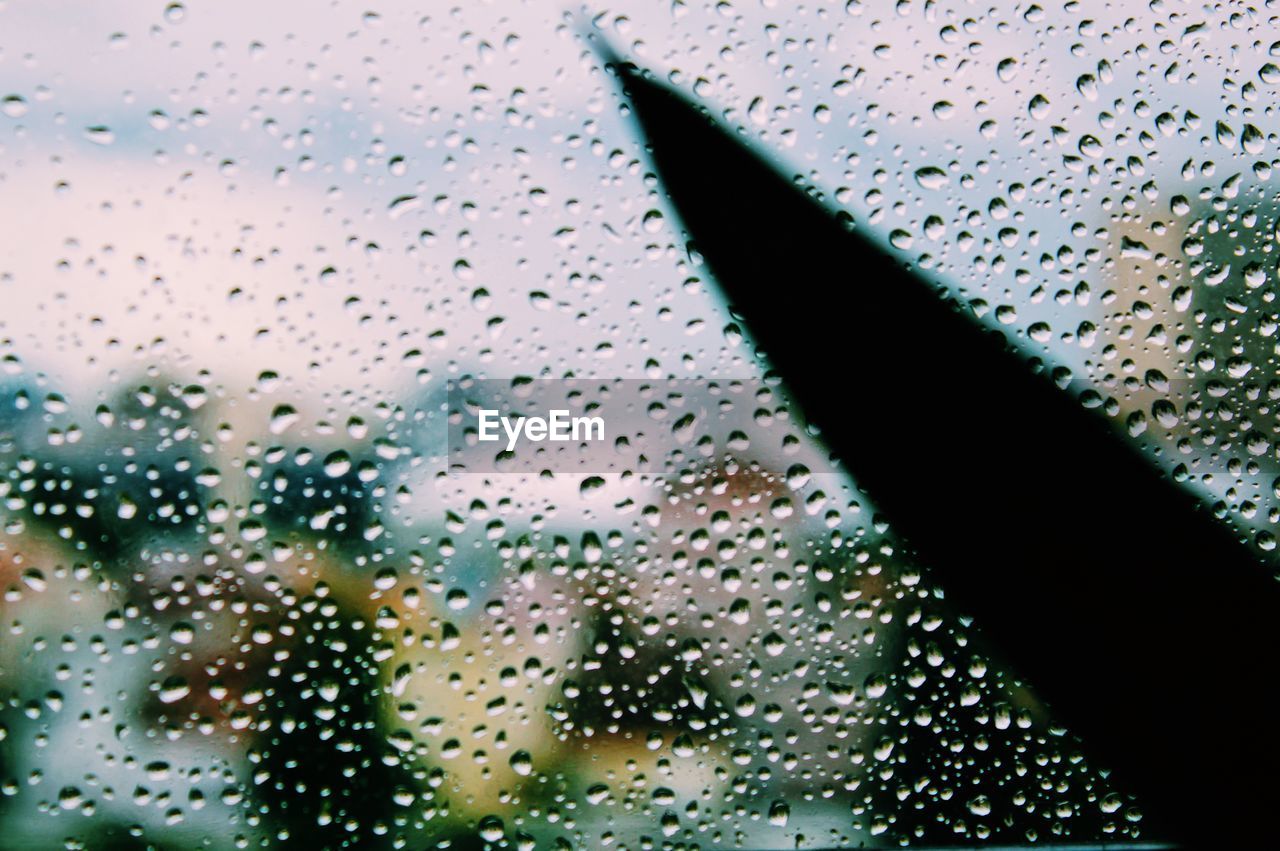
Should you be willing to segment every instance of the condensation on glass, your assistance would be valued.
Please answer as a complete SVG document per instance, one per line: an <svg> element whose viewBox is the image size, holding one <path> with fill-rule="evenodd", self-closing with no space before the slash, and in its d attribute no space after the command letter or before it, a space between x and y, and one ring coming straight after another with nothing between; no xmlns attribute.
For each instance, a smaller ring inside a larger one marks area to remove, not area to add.
<svg viewBox="0 0 1280 851"><path fill-rule="evenodd" d="M1086 4L626 2L573 11L554 4L29 4L0 1L0 500L0 628L0 829L11 847L809 848L866 845L1125 840L1143 837L1142 807L1021 682L973 642L972 625L894 542L892 524L814 445L686 243L616 90L582 33L595 30L822 189L823 201L952 289L982 321L1098 386L1097 405L1270 549L1276 538L1276 199L1271 185L1280 45L1261 10L1155 3L1098 12ZM654 387L628 427L647 431L653 451L590 474L451 470L444 448L449 380L626 379ZM731 412L669 382L738 387ZM686 417L692 397L718 417Z"/></svg>

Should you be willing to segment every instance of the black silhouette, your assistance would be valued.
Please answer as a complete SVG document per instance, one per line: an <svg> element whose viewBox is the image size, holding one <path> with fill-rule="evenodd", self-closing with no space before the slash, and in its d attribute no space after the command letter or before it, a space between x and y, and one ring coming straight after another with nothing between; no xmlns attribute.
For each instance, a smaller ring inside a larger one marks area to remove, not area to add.
<svg viewBox="0 0 1280 851"><path fill-rule="evenodd" d="M691 240L806 415L915 552L1020 670L1144 802L1148 830L1162 838L1221 847L1269 838L1274 784L1264 778L1280 756L1280 728L1271 717L1273 620L1280 612L1280 589L1261 553L1160 472L1158 466L1052 381L1045 364L1028 365L1001 335L985 330L935 287L810 198L801 180L788 180L706 112L604 50L648 143L655 169Z"/></svg>

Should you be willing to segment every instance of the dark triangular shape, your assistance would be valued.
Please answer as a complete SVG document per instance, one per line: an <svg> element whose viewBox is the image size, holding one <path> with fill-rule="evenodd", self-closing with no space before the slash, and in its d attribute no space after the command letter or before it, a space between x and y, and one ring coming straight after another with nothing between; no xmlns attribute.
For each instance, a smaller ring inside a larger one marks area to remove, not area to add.
<svg viewBox="0 0 1280 851"><path fill-rule="evenodd" d="M1234 534L1071 396L1028 368L999 335L983 330L937 290L826 210L698 108L628 64L611 61L647 140L657 172L697 249L811 421L925 562L937 567L940 580L1061 713L1143 796L1154 833L1203 845L1268 837L1271 784L1259 778L1280 758L1280 731L1266 712L1274 617L1280 613L1280 593L1271 570Z"/></svg>

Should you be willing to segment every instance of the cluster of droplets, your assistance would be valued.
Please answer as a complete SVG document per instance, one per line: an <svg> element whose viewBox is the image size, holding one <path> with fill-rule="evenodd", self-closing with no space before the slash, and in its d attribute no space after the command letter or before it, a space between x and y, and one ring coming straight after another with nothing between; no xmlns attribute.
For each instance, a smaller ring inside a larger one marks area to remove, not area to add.
<svg viewBox="0 0 1280 851"><path fill-rule="evenodd" d="M201 10L170 2L97 39L112 57L162 44L176 56L208 52L160 93L130 85L101 110L80 108L49 54L0 43L0 68L23 68L0 92L0 178L32 174L57 205L89 207L29 273L0 260L0 286L36 291L41 323L6 322L0 335L0 480L4 650L0 650L0 821L23 839L47 829L88 847L185 841L183 831L225 835L225 845L585 847L763 847L1135 838L1142 813L955 613L851 486L825 465L774 396L754 397L741 424L721 433L670 405L645 423L662 450L628 467L580 476L449 476L437 467L441 384L460 373L622 374L651 380L757 368L745 328L710 300L696 247L685 243L640 147L609 119L617 95L566 17L554 17L544 46L514 13L359 11L340 34L205 37ZM1264 11L1152 5L1119 17L1074 2L982 9L950 2L692 5L676 0L658 24L637 10L595 15L590 23L806 172L813 194L946 287L967 310L1049 363L1051 378L1161 462L1270 551L1280 519L1274 285L1280 216L1273 181L1279 49ZM131 326L68 282L106 288ZM423 57L407 83L390 67L397 52ZM136 247L132 230L163 232L164 251ZM61 357L61 374L88 373L88 391L41 369ZM142 209L154 215L108 237L112 222ZM530 54L569 55L544 75ZM581 77L581 104L557 104ZM214 270L194 285L189 260Z"/></svg>
<svg viewBox="0 0 1280 851"><path fill-rule="evenodd" d="M19 716L6 725L10 737L48 737L72 714L118 741L46 799L38 760L4 782L38 809L83 812L104 837L179 827L216 804L236 824L236 843L445 840L575 847L601 835L750 847L786 836L802 844L849 844L867 837L925 838L920 812L960 838L989 838L1011 828L1034 838L1132 831L1132 811L1024 689L992 668L920 573L899 556L882 523L867 524L859 498L843 483L796 459L782 469L752 456L799 451L775 391L759 389L743 427L701 434L682 418L648 410L680 437L665 464L642 476L636 503L603 512L585 492L591 524L566 524L548 502L515 502L494 479L434 522L390 522L414 470L415 433L349 414L342 429L279 398L279 376L266 371L239 397L241 422L228 421L227 390L207 374L192 384L153 376L90 405L37 384L6 388L6 563L19 572L5 599L11 645L51 678L40 697L26 696L43 674L7 681ZM98 685L141 679L125 717L97 707ZM148 780L124 796L113 771L145 762ZM195 747L219 753L218 771L197 768L173 749ZM69 604L82 624L58 643L54 636ZM165 813L159 827L129 817L154 806ZM842 825L813 832L815 811Z"/></svg>

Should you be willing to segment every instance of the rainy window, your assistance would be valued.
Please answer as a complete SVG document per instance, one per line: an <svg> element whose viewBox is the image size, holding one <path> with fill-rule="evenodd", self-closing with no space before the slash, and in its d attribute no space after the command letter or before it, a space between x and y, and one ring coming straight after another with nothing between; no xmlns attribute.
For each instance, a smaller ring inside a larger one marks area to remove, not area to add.
<svg viewBox="0 0 1280 851"><path fill-rule="evenodd" d="M1280 487L1276 183L1280 30L1272 4L863 2L468 3L0 3L0 830L9 848L807 849L953 846L1170 848L1267 838L1268 768L1280 755L1280 734L1269 721Z"/></svg>

